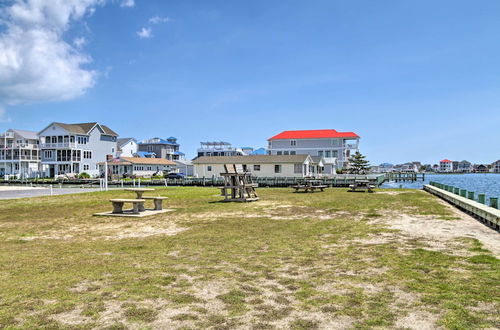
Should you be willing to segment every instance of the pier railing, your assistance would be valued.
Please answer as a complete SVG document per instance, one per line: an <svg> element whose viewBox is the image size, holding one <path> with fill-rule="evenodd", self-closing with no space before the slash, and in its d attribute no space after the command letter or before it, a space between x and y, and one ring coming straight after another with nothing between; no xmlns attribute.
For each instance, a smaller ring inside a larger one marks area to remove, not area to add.
<svg viewBox="0 0 500 330"><path fill-rule="evenodd" d="M443 199L484 222L498 230L500 225L500 213L498 199L497 197L489 197L489 202L487 205L486 195L482 193L477 194L477 199L475 192L444 184L432 181L429 184L424 186L424 190L425 190Z"/></svg>
<svg viewBox="0 0 500 330"><path fill-rule="evenodd" d="M136 186L138 185L149 186L220 186L225 185L222 177L203 177L199 178L189 177L187 178L175 178L130 179L110 180L107 185L116 187L125 186ZM332 187L347 187L353 184L357 180L368 180L372 185L379 186L385 181L385 175L338 175L331 177L325 177L314 179L320 181L325 185ZM29 180L0 180L0 184L38 184L42 185L51 184L58 184L79 186L83 184L92 186L93 185L99 186L99 179L93 179L59 180L49 179L33 179ZM297 184L306 180L305 178L289 177L255 177L253 181L257 183L262 187L286 187Z"/></svg>

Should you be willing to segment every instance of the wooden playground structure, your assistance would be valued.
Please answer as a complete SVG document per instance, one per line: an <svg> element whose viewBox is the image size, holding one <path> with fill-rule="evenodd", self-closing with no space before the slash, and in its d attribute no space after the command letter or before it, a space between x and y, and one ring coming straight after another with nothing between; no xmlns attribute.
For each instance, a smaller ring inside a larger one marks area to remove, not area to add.
<svg viewBox="0 0 500 330"><path fill-rule="evenodd" d="M224 202L249 202L259 200L259 198L255 190L258 184L253 182L251 175L249 172L244 171L242 164L225 164L224 166L226 173L220 173L224 180L224 186L220 187L222 196L224 197Z"/></svg>

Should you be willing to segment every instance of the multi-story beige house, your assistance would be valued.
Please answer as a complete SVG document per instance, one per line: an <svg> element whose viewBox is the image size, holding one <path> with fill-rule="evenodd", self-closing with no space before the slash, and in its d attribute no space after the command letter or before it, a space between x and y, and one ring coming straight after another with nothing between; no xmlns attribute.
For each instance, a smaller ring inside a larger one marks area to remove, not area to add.
<svg viewBox="0 0 500 330"><path fill-rule="evenodd" d="M10 129L5 132L0 134L0 176L7 175L11 175L20 178L31 178L39 175L40 163L39 140L36 132L14 129Z"/></svg>
<svg viewBox="0 0 500 330"><path fill-rule="evenodd" d="M305 154L324 158L324 164L323 173L331 175L335 173L336 168L347 168L349 156L359 150L359 136L353 132L339 132L333 129L325 129L323 130L306 130L284 131L268 139L268 153L271 155L300 155Z"/></svg>

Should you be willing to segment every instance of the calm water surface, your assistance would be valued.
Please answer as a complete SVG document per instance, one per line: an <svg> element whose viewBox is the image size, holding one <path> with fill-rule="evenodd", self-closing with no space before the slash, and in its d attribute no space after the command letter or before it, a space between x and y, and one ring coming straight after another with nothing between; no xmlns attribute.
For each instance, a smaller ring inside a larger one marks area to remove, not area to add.
<svg viewBox="0 0 500 330"><path fill-rule="evenodd" d="M424 184L428 184L430 180L470 191L474 191L476 194L476 199L478 193L483 193L487 195L487 198L492 197L500 197L500 174L489 173L487 174L473 173L475 174L425 174L425 181L409 182L387 182L382 185L382 188L399 188L399 186L403 184L403 188L408 188L421 189Z"/></svg>

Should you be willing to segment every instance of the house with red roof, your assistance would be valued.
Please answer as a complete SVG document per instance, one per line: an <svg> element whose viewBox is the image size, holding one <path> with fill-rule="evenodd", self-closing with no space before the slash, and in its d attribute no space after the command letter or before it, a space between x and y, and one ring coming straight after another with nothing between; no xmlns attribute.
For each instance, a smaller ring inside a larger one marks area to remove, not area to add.
<svg viewBox="0 0 500 330"><path fill-rule="evenodd" d="M323 174L335 174L336 168L345 168L348 164L348 159L351 154L359 150L359 141L360 137L354 132L340 132L333 129L322 129L318 130L292 130L284 131L268 139L268 153L271 155L284 155L307 154L313 157L317 157L322 158L324 163Z"/></svg>
<svg viewBox="0 0 500 330"><path fill-rule="evenodd" d="M440 161L439 168L439 172L453 172L453 161L452 161L448 159L444 159Z"/></svg>

